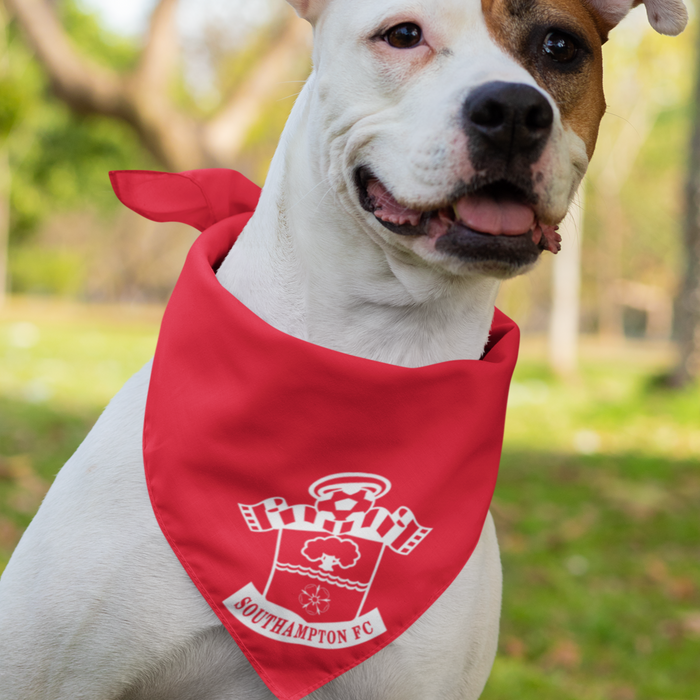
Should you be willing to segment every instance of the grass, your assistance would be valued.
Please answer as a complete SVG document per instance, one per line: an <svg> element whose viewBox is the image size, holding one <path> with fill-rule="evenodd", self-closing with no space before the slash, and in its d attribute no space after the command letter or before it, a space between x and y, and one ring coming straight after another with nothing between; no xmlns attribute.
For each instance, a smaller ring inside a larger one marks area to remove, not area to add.
<svg viewBox="0 0 700 700"><path fill-rule="evenodd" d="M655 390L653 379L672 359L667 355L632 344L610 348L605 358L596 357L599 347L584 347L584 364L578 381L557 381L538 358L545 354L527 344L513 384L500 478L493 507L501 546L505 581L500 651L483 700L529 699L556 700L698 700L700 691L700 391L693 389L676 394Z"/></svg>
<svg viewBox="0 0 700 700"><path fill-rule="evenodd" d="M483 697L491 700L699 700L700 691L700 390L671 394L655 390L652 379L670 359L665 349L631 344L601 348L597 343L584 343L581 375L577 380L559 381L548 372L539 343L527 340L513 385L499 485L493 505L501 545L505 580L500 652ZM75 449L113 393L152 355L160 309L87 309L14 300L0 316L0 571L60 466Z"/></svg>
<svg viewBox="0 0 700 700"><path fill-rule="evenodd" d="M88 309L76 305L16 299L0 311L0 572L4 569L12 550L31 519L57 472L81 442L107 403L127 379L147 361L154 351L161 309L99 307Z"/></svg>
<svg viewBox="0 0 700 700"><path fill-rule="evenodd" d="M690 700L700 697L700 517L700 465L697 460L675 460L642 454L590 455L509 450L504 455L501 480L493 509L501 542L505 582L501 653L484 698L492 700L516 697L519 685L532 686L532 697L612 700L659 699Z"/></svg>

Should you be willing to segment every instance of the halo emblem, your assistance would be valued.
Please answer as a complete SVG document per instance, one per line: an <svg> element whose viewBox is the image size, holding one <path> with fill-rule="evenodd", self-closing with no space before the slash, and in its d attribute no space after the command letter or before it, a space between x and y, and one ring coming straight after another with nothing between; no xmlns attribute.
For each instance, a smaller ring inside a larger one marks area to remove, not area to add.
<svg viewBox="0 0 700 700"><path fill-rule="evenodd" d="M349 494L355 493L363 488L375 499L382 497L391 489L391 481L380 475L358 472L347 472L334 474L322 478L313 483L309 488L310 495L316 499L321 500L336 491L341 490Z"/></svg>

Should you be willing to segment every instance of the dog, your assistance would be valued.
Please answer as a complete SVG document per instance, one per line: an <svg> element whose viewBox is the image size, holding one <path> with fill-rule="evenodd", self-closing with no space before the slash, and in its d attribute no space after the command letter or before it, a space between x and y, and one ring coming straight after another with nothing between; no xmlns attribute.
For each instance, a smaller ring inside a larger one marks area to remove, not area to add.
<svg viewBox="0 0 700 700"><path fill-rule="evenodd" d="M601 46L610 31L640 0L289 0L297 12L315 27L314 69L288 121L255 214L217 272L220 283L263 320L287 334L351 355L409 367L481 356L487 341L500 281L531 269L543 251L559 249L557 229L588 166L604 111ZM141 436L150 369L149 364L127 382L57 478L0 581L0 699L5 700L260 700L273 697L188 577L157 526L145 485ZM414 625L376 655L312 693L315 698L473 699L481 695L496 653L501 596L501 571L495 528L488 516L478 546L457 579ZM649 21L661 33L678 34L688 18L681 0L646 0Z"/></svg>

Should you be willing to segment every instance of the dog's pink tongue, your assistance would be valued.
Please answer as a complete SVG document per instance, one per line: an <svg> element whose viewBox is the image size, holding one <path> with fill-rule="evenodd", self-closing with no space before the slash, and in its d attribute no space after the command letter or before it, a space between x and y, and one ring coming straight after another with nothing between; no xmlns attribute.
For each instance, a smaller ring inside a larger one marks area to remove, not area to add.
<svg viewBox="0 0 700 700"><path fill-rule="evenodd" d="M476 195L471 195L462 198L455 205L455 210L458 217L467 227L475 231L495 235L520 235L532 230L535 224L535 213L529 206L513 201L498 201L492 198Z"/></svg>

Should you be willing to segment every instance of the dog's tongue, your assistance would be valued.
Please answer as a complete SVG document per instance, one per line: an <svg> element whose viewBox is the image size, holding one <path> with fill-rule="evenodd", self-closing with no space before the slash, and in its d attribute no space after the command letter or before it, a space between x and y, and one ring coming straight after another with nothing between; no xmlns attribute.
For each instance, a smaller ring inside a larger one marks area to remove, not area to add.
<svg viewBox="0 0 700 700"><path fill-rule="evenodd" d="M460 199L455 205L456 216L470 229L483 233L495 235L520 235L532 230L535 224L535 213L529 206L513 201L503 200L499 201L489 197L474 195L470 195Z"/></svg>
<svg viewBox="0 0 700 700"><path fill-rule="evenodd" d="M455 204L455 212L458 219L471 229L482 233L496 235L518 235L526 233L535 227L535 212L528 206L514 201L500 200L485 196L470 195L462 198ZM368 184L368 193L375 203L375 215L382 220L401 225L408 224L418 226L422 212L401 206L378 180L372 179Z"/></svg>
<svg viewBox="0 0 700 700"><path fill-rule="evenodd" d="M454 223L455 218L470 229L484 234L518 236L532 231L533 241L544 249L556 254L561 248L561 237L557 231L557 226L539 224L532 208L519 202L480 195L468 195L457 201L453 208L449 207L438 210L428 223L428 235L432 238L437 238L447 232ZM422 211L405 207L399 204L381 182L373 178L367 183L367 191L374 204L374 215L381 220L399 225L409 224L415 227L421 223Z"/></svg>

